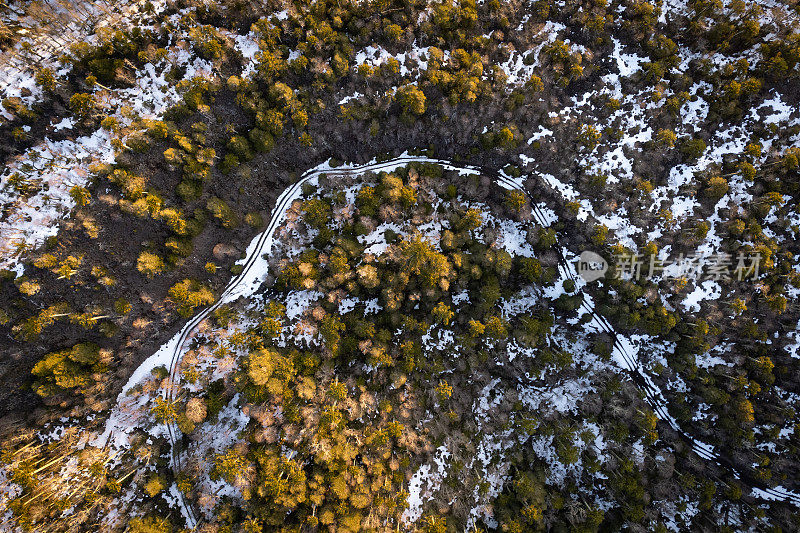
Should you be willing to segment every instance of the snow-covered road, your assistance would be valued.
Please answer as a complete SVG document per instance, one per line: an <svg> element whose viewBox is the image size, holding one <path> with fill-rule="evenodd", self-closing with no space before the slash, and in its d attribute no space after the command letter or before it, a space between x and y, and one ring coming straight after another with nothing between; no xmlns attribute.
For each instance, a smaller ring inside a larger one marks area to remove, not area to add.
<svg viewBox="0 0 800 533"><path fill-rule="evenodd" d="M468 175L487 171L476 167L455 165L448 161L404 154L397 158L383 162L372 162L367 165L331 167L327 162L308 171L295 183L289 187L279 196L267 228L253 239L247 249L245 258L239 261L243 268L240 274L232 278L216 303L202 310L185 324L183 328L137 368L118 397L118 405L129 391L159 366L168 367L170 376L169 386L162 390L163 398L173 401L178 388L176 377L185 349L185 343L197 326L220 306L254 295L262 283L268 271L267 257L273 246L275 232L281 225L292 202L300 197L304 183L315 185L320 174L358 174L369 171L376 172L393 170L413 162L438 164L444 168ZM721 456L711 445L701 442L682 429L668 411L668 405L662 392L642 367L636 355L637 350L629 338L618 333L605 318L596 313L592 298L584 292L581 312L592 315L592 320L586 327L606 332L615 339L612 357L621 368L630 373L633 380L657 415L688 442L698 456L728 469L736 479L741 479L741 475L727 458ZM121 447L126 444L125 434L130 428L120 410L115 408L108 420L105 431L95 442L103 446ZM789 502L800 507L800 494L781 487L751 486L752 495L756 498ZM554 247L560 258L560 273L563 279L572 279L578 288L585 286L585 281L578 276L574 264L567 260L570 252L557 243ZM175 445L181 435L175 423L169 423L167 428L173 451L172 466L177 472L181 467L182 458ZM501 187L522 191L530 197L530 193L523 187L522 180L511 178L502 173L490 172ZM196 513L178 491L181 509L189 527L196 527L198 520ZM547 215L532 201L533 213L538 223L545 227L549 225Z"/></svg>

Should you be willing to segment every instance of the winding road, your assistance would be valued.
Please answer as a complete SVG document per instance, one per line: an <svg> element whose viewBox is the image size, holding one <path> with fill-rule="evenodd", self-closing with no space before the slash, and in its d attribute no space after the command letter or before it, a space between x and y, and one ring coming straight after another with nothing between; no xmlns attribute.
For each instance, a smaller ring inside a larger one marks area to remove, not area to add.
<svg viewBox="0 0 800 533"><path fill-rule="evenodd" d="M163 397L173 403L179 388L178 372L184 352L184 345L198 325L222 305L253 295L261 285L267 268L267 261L262 257L272 249L275 231L285 219L287 209L295 199L299 198L304 184L313 182L322 174L360 174L366 172L390 171L413 162L432 163L463 174L488 173L477 167L463 165L457 166L448 161L418 156L404 155L395 159L358 166L343 166L332 168L325 164L310 170L280 195L267 228L252 241L247 250L241 273L231 279L216 303L204 309L187 322L181 330L153 356L144 362L131 378L119 398L147 374L163 357L156 357L165 349L169 349L169 386L162 390ZM655 413L685 440L699 457L727 469L734 478L741 480L751 488L752 496L758 499L787 502L800 507L800 494L781 487L767 487L748 475L743 475L728 458L722 456L710 445L699 441L683 430L669 413L664 395L638 361L630 339L618 333L608 321L596 312L591 298L584 292L581 311L592 316L591 325L612 336L614 343L612 357L619 366L628 372ZM530 198L534 217L539 225L548 226L547 217L535 203L531 194L517 181L497 172L490 172L499 186L523 192ZM554 248L559 258L559 270L563 279L572 279L579 288L585 284L565 255L566 251L557 242ZM166 425L172 448L172 467L176 473L183 467L182 454L177 445L181 435L174 420ZM195 528L201 519L191 504L187 503L182 493L178 492L178 499L189 528Z"/></svg>

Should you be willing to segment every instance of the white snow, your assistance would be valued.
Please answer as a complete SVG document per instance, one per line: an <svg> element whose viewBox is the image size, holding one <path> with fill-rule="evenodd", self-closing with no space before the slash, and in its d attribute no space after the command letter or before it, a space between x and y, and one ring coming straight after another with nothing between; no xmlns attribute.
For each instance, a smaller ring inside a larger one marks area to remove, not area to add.
<svg viewBox="0 0 800 533"><path fill-rule="evenodd" d="M93 135L80 137L73 141L66 140L55 142L47 139L11 162L0 176L0 205L5 205L10 215L0 222L0 267L12 266L18 253L42 244L46 238L56 234L63 218L76 205L69 193L72 186L88 184L91 174L89 168L94 162L113 163L114 151L109 134L103 130L97 130ZM40 190L26 199L20 197L10 180L16 176L23 177L28 183L40 183Z"/></svg>
<svg viewBox="0 0 800 533"><path fill-rule="evenodd" d="M695 312L700 312L700 302L707 300L714 300L719 298L722 293L720 285L716 281L706 280L699 284L695 288L681 303L685 310Z"/></svg>

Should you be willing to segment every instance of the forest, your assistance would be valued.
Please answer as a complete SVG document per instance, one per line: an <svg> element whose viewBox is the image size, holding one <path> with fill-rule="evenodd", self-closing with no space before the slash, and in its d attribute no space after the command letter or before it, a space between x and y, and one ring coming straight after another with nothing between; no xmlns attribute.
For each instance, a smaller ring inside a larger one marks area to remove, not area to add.
<svg viewBox="0 0 800 533"><path fill-rule="evenodd" d="M260 0L169 0L111 3L101 0L20 0L0 5L0 419L0 531L216 532L304 531L796 531L800 526L800 318L797 238L800 231L800 7L786 0L439 0ZM590 282L578 274L584 250L607 261L608 274ZM716 266L687 267L697 257Z"/></svg>

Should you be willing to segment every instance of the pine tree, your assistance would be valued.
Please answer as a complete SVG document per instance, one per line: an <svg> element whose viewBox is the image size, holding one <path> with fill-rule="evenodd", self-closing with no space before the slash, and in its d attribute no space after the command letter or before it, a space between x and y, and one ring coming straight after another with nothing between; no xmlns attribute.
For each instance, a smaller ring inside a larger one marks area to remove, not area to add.
<svg viewBox="0 0 800 533"><path fill-rule="evenodd" d="M419 116L425 113L426 107L426 98L424 93L415 85L406 85L399 88L396 93L398 101L402 108L405 114Z"/></svg>
<svg viewBox="0 0 800 533"><path fill-rule="evenodd" d="M450 307L442 302L440 302L432 309L432 314L436 321L441 324L447 326L455 315L455 314Z"/></svg>
<svg viewBox="0 0 800 533"><path fill-rule="evenodd" d="M139 256L137 260L137 270L149 278L162 273L166 270L166 266L162 258L155 253L144 251Z"/></svg>

